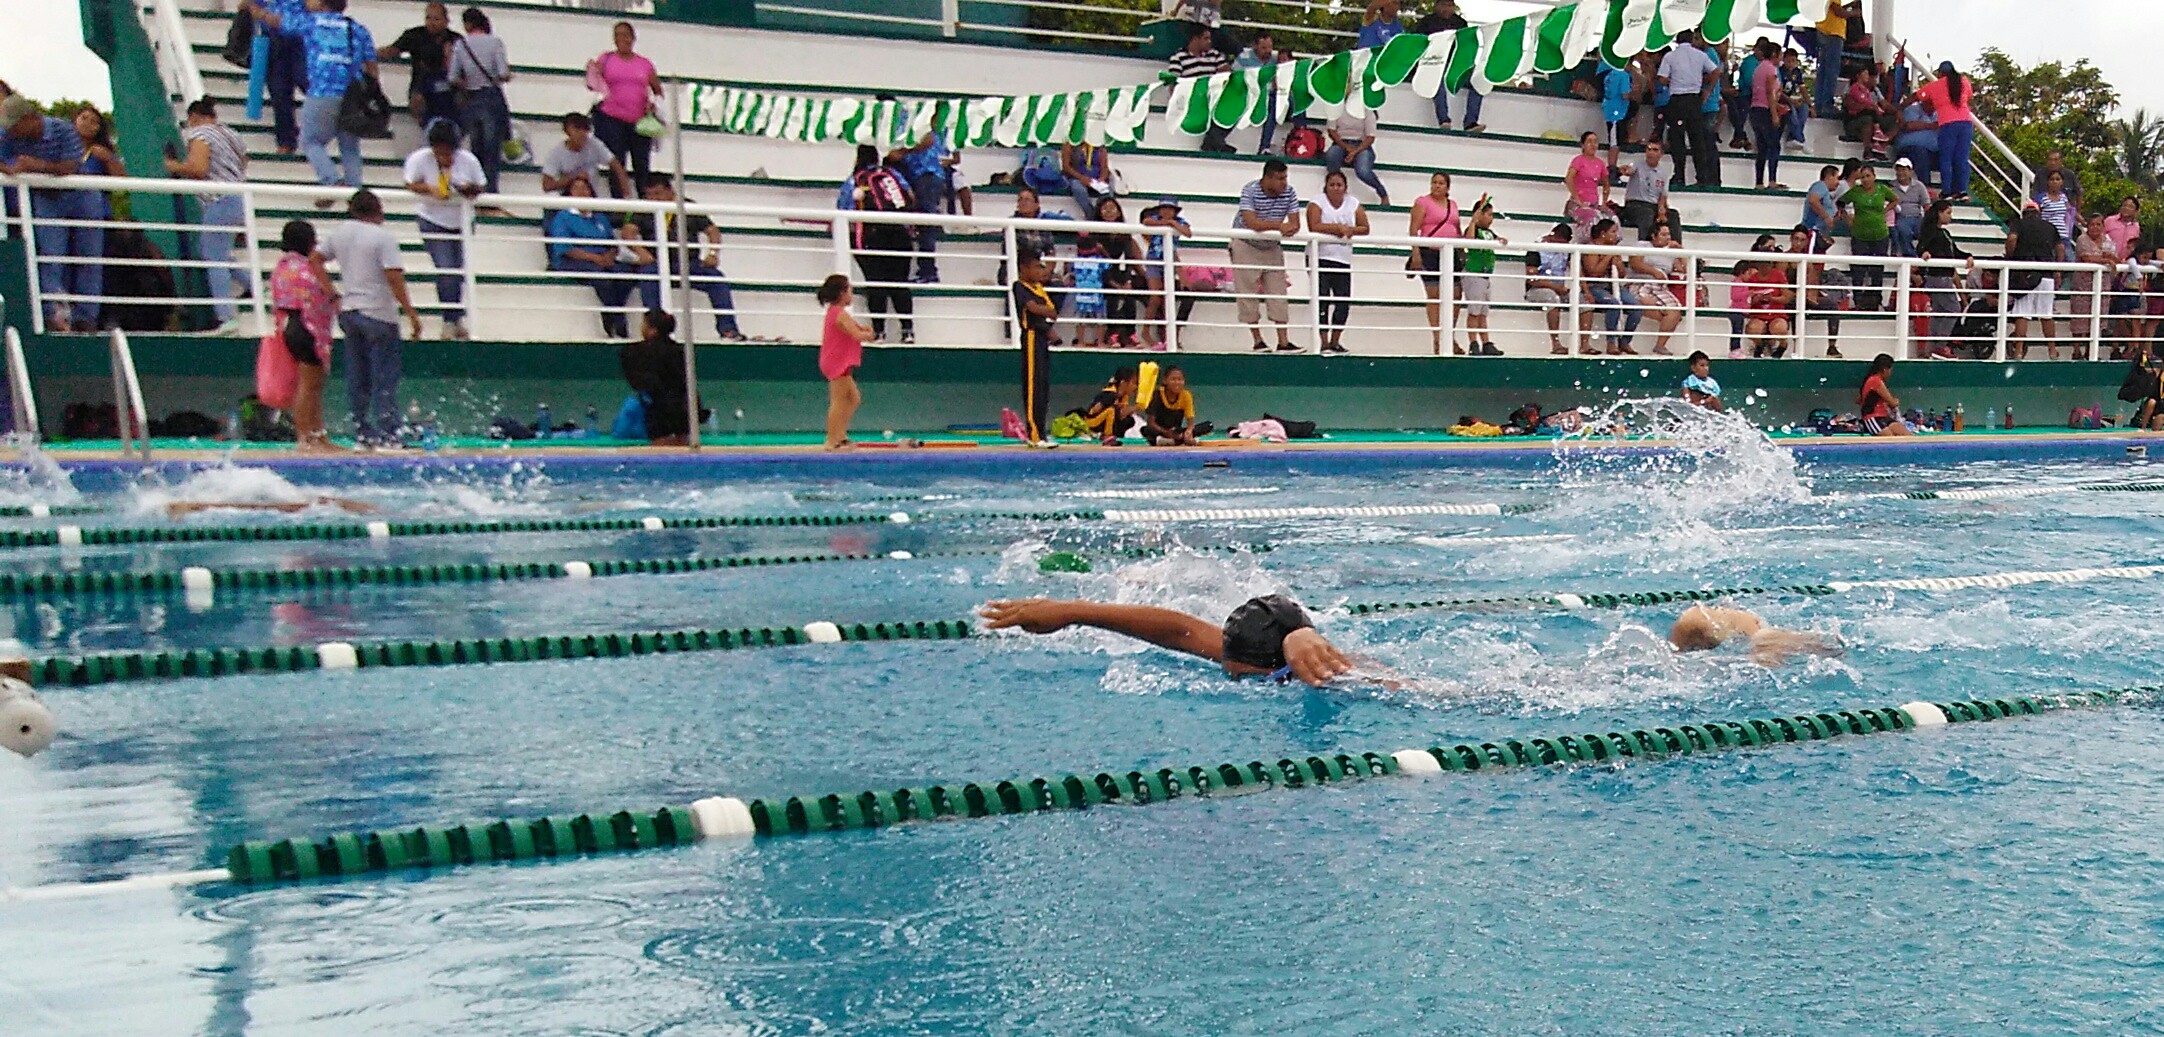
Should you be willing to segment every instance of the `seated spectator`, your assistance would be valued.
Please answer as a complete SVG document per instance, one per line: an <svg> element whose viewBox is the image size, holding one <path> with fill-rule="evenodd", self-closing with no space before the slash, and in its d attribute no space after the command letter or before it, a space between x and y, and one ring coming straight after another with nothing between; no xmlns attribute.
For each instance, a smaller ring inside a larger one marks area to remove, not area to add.
<svg viewBox="0 0 2164 1037"><path fill-rule="evenodd" d="M604 184L600 177L604 173L613 198L623 199L632 195L629 174L615 154L592 133L593 125L589 114L571 111L562 118L563 142L555 146L543 160L540 167L542 189L549 193L564 193L570 179L587 179L595 196Z"/></svg>
<svg viewBox="0 0 2164 1037"><path fill-rule="evenodd" d="M1456 0L1436 0L1433 9L1414 24L1413 31L1426 35L1433 36L1470 27L1459 11ZM1465 131L1469 133L1484 132L1485 126L1480 122L1484 98L1469 81L1463 90L1465 102ZM1438 127L1446 130L1452 128L1453 120L1450 105L1450 90L1438 88L1434 101L1435 116Z"/></svg>
<svg viewBox="0 0 2164 1037"><path fill-rule="evenodd" d="M1226 51L1215 49L1212 44L1212 30L1198 23L1190 29L1185 46L1170 59L1169 69L1178 78L1190 78L1208 76L1227 70L1231 65ZM1205 132L1201 150L1205 152L1225 154L1236 153L1236 149L1227 142L1227 130L1213 124Z"/></svg>
<svg viewBox="0 0 2164 1037"><path fill-rule="evenodd" d="M1275 49L1272 33L1265 29L1257 32L1248 48L1239 52L1234 61L1234 68L1242 70L1288 65L1292 60L1291 55ZM1266 107L1257 154L1267 156L1273 149L1277 124L1277 98L1281 87L1273 81ZM1295 131L1310 125L1305 113L1295 113L1288 119L1288 126ZM1281 70L1279 75L1289 75L1287 71Z"/></svg>
<svg viewBox="0 0 2164 1037"><path fill-rule="evenodd" d="M1702 351L1694 351L1688 359L1688 373L1681 386L1683 397L1689 404L1717 412L1726 410L1721 398L1721 386L1711 375L1709 355Z"/></svg>
<svg viewBox="0 0 2164 1037"><path fill-rule="evenodd" d="M1688 260L1679 254L1674 259L1632 255L1628 261L1626 275L1630 283L1628 293L1635 295L1643 317L1655 324L1660 333L1653 351L1657 355L1671 355L1669 344L1683 317L1681 295L1686 289ZM1650 246L1659 249L1680 249L1668 224L1663 222L1655 225Z"/></svg>
<svg viewBox="0 0 2164 1037"><path fill-rule="evenodd" d="M102 295L103 274L104 228L75 226L55 221L90 220L103 197L94 191L40 188L30 191L35 243L39 258L37 277L44 297L48 331L98 331L98 302L70 303L57 300L61 295ZM86 152L82 137L70 121L43 115L27 97L12 94L0 102L0 173L66 176L78 173ZM92 260L88 263L59 262L69 258Z"/></svg>
<svg viewBox="0 0 2164 1037"><path fill-rule="evenodd" d="M439 0L430 0L424 7L423 24L409 28L391 43L377 50L378 61L388 61L403 56L409 61L409 110L417 125L423 128L436 119L457 121L457 109L454 91L449 80L447 64L451 45L462 37L451 28L447 5Z"/></svg>
<svg viewBox="0 0 2164 1037"><path fill-rule="evenodd" d="M460 340L468 337L462 305L464 288L462 228L468 219L464 204L487 190L483 165L473 153L462 146L457 126L440 121L430 124L426 145L410 154L404 163L403 180L410 191L422 199L415 209L424 247L437 271L436 283L445 339Z"/></svg>
<svg viewBox="0 0 2164 1037"><path fill-rule="evenodd" d="M1749 309L1744 328L1746 337L1751 343L1751 356L1761 358L1779 358L1785 355L1791 330L1795 293L1789 271L1782 262L1766 261L1755 264L1740 278L1747 286L1747 304ZM1766 251L1779 252L1769 241L1762 246Z"/></svg>
<svg viewBox="0 0 2164 1037"><path fill-rule="evenodd" d="M1080 418L1088 433L1098 438L1102 445L1119 446L1135 415L1134 397L1139 387L1139 374L1134 367L1119 367L1107 384L1085 407L1069 412L1072 416Z"/></svg>
<svg viewBox="0 0 2164 1037"><path fill-rule="evenodd" d="M1535 249L1526 251L1526 274L1524 282L1524 297L1527 302L1542 306L1551 340L1551 353L1566 356L1570 351L1560 335L1564 305L1571 290L1569 283L1572 254L1562 251L1543 251ZM1575 234L1571 222L1557 223L1549 234L1541 240L1550 243L1569 243Z"/></svg>
<svg viewBox="0 0 2164 1037"><path fill-rule="evenodd" d="M1900 416L1900 402L1889 390L1886 383L1895 363L1892 355L1881 353L1874 358L1859 392L1858 405L1862 424L1866 435L1891 437L1914 435L1913 431Z"/></svg>
<svg viewBox="0 0 2164 1037"><path fill-rule="evenodd" d="M630 388L642 397L646 410L646 432L652 446L686 446L691 428L683 345L673 340L677 320L665 311L651 308L644 314L641 339L619 348L621 372ZM708 414L702 405L699 416L702 421Z"/></svg>
<svg viewBox="0 0 2164 1037"><path fill-rule="evenodd" d="M1054 231L1029 228L1016 228L1015 235L1018 252L1037 255L1044 263L1052 284L1059 285L1063 275L1053 271L1056 265L1055 248L1062 234ZM1017 218L1073 222L1073 218L1062 212L1042 210L1039 193L1032 188L1025 186L1017 189L1015 207L1012 215ZM1002 286L1009 285L1009 271L1006 262L1002 261L998 273L998 283ZM1008 299L1008 311L1011 316L1011 299Z"/></svg>
<svg viewBox="0 0 2164 1037"><path fill-rule="evenodd" d="M1896 160L1907 159L1917 172L1918 178L1928 189L1931 185L1932 173L1938 166L1938 121L1921 101L1913 101L1901 109L1893 143Z"/></svg>
<svg viewBox="0 0 2164 1037"><path fill-rule="evenodd" d="M1625 165L1619 170L1629 177L1625 190L1621 218L1623 223L1635 229L1637 241L1650 241L1656 222L1672 221L1669 200L1670 166L1664 163L1664 146L1658 139L1646 143L1644 155L1639 163ZM1579 165L1573 160L1574 170Z"/></svg>
<svg viewBox="0 0 2164 1037"><path fill-rule="evenodd" d="M1361 117L1352 116L1348 111L1331 122L1327 130L1331 142L1325 153L1326 174L1339 172L1348 164L1352 165L1355 175L1377 193L1379 205L1390 206L1388 191L1376 172L1374 147L1376 140L1377 115L1372 111Z"/></svg>
<svg viewBox="0 0 2164 1037"><path fill-rule="evenodd" d="M1842 102L1843 116L1846 128L1844 139L1864 144L1864 156L1881 157L1898 121L1896 108L1877 90L1877 77L1873 69L1863 68L1856 73Z"/></svg>
<svg viewBox="0 0 2164 1037"><path fill-rule="evenodd" d="M1804 289L1805 316L1823 319L1828 327L1827 358L1840 358L1838 338L1844 314L1855 309L1856 304L1850 288L1852 282L1848 274L1821 260L1798 261L1795 283ZM1800 226L1791 231L1790 253L1798 256L1821 257L1829 254L1835 239L1828 235L1815 234Z"/></svg>
<svg viewBox="0 0 2164 1037"><path fill-rule="evenodd" d="M622 254L630 250L620 239L621 233L605 214L584 209L582 200L594 198L593 182L585 176L570 177L561 193L569 200L569 208L553 211L546 230L551 270L601 275L584 280L597 296L602 307L601 324L606 338L629 338L625 307L639 275L653 275L652 265L626 260Z"/></svg>
<svg viewBox="0 0 2164 1037"><path fill-rule="evenodd" d="M1061 144L1060 151L1061 172L1084 219L1094 219L1100 202L1116 196L1110 150L1083 142L1083 144Z"/></svg>
<svg viewBox="0 0 2164 1037"><path fill-rule="evenodd" d="M716 333L722 342L747 342L738 325L731 288L718 266L721 233L709 218L695 213L687 218L686 238L692 243L689 251L677 247L673 214L663 221L658 239L652 213L637 213L626 222L636 230L636 239L668 249L667 284L659 277L641 282L639 289L643 303L648 310L663 310L663 288L674 291L676 282L688 276L693 291L705 294L715 312ZM670 179L658 174L648 179L643 192L647 201L672 203L677 199Z"/></svg>
<svg viewBox="0 0 2164 1037"><path fill-rule="evenodd" d="M1196 407L1193 395L1187 388L1184 372L1178 366L1168 366L1162 371L1159 383L1148 406L1142 410L1142 430L1148 442L1155 446L1196 445L1199 436L1207 434L1211 427L1208 423L1198 424L1195 420Z"/></svg>
<svg viewBox="0 0 2164 1037"><path fill-rule="evenodd" d="M1596 318L1604 319L1608 340L1607 352L1611 355L1636 355L1631 343L1643 316L1636 294L1622 281L1623 265L1621 256L1613 253L1589 252L1581 256L1581 282L1585 306L1580 315L1580 333L1589 336L1580 351L1588 356L1598 351L1591 349L1589 334ZM1611 247L1620 244L1619 225L1612 219L1601 219L1593 227L1589 244Z"/></svg>

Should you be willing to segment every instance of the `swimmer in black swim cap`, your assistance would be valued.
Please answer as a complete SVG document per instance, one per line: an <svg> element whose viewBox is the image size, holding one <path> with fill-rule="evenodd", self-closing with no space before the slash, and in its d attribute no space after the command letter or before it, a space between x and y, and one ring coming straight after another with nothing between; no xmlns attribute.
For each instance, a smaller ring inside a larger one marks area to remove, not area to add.
<svg viewBox="0 0 2164 1037"><path fill-rule="evenodd" d="M1216 662L1231 676L1269 675L1292 677L1317 687L1353 670L1352 662L1316 630L1305 611L1288 597L1273 595L1252 599L1234 610L1221 626L1176 610L1146 606L1038 599L989 602L979 610L991 630L1016 628L1035 634L1048 634L1076 625L1099 628Z"/></svg>

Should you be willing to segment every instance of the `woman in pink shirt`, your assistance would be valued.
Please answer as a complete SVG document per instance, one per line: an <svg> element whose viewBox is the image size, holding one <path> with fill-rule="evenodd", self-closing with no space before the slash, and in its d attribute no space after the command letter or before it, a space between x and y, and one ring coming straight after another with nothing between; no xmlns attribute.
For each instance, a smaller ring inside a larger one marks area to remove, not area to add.
<svg viewBox="0 0 2164 1037"><path fill-rule="evenodd" d="M1597 133L1587 132L1581 138L1581 153L1572 160L1566 172L1567 201L1564 215L1577 226L1576 240L1584 241L1588 230L1601 216L1602 211L1611 206L1608 166L1597 156L1600 142Z"/></svg>
<svg viewBox="0 0 2164 1037"><path fill-rule="evenodd" d="M1949 62L1942 62L1937 69L1937 78L1917 91L1910 100L1922 99L1938 119L1940 182L1948 198L1958 202L1971 201L1969 192L1971 173L1970 154L1974 138L1974 120L1969 106L1973 95L1973 83Z"/></svg>
<svg viewBox="0 0 2164 1037"><path fill-rule="evenodd" d="M1432 173L1429 193L1416 199L1411 206L1409 237L1456 238L1461 237L1461 215L1459 207L1450 197L1452 182L1449 173ZM1407 269L1421 275L1428 298L1427 314L1436 353L1441 351L1440 310L1441 248L1416 248ZM1454 299L1460 294L1454 289Z"/></svg>
<svg viewBox="0 0 2164 1037"><path fill-rule="evenodd" d="M2113 244L2117 259L2122 262L2132 257L2135 243L2142 236L2139 216L2140 202L2138 197L2130 196L2123 200L2116 214L2104 219L2104 236Z"/></svg>
<svg viewBox="0 0 2164 1037"><path fill-rule="evenodd" d="M632 173L634 185L643 185L649 174L651 139L637 132L636 125L652 109L652 99L663 93L654 63L634 51L636 32L630 22L618 22L614 27L614 49L588 63L586 74L588 88L604 97L592 110L593 132Z"/></svg>

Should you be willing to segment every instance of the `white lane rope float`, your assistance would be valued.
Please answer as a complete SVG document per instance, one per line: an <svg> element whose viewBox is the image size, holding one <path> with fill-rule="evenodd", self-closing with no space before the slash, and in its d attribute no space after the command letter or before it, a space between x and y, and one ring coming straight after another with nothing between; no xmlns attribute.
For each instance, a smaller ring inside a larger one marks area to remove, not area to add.
<svg viewBox="0 0 2164 1037"><path fill-rule="evenodd" d="M1492 503L1455 505L1451 504L1350 507L1327 506L1249 509L1127 510L1107 509L1102 514L1107 521L1124 522L1185 522L1319 518L1374 518L1447 515L1462 516L1500 516L1506 513L1503 505Z"/></svg>

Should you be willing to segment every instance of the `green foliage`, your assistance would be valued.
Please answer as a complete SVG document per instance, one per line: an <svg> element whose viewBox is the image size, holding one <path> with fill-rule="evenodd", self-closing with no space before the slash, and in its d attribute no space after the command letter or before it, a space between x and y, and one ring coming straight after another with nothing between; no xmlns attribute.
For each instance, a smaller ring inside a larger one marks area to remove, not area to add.
<svg viewBox="0 0 2164 1037"><path fill-rule="evenodd" d="M96 103L86 99L68 98L59 98L46 103L31 97L31 101L41 113L62 118L71 118L83 105ZM105 111L101 105L100 110Z"/></svg>
<svg viewBox="0 0 2164 1037"><path fill-rule="evenodd" d="M2052 61L2026 68L1995 48L1982 52L1973 71L1976 82L1974 109L1979 118L2005 137L2009 130L2037 126L2059 141L2062 148L2087 151L2110 150L2119 142L2111 116L2118 107L2119 94L2085 58L2069 66Z"/></svg>

